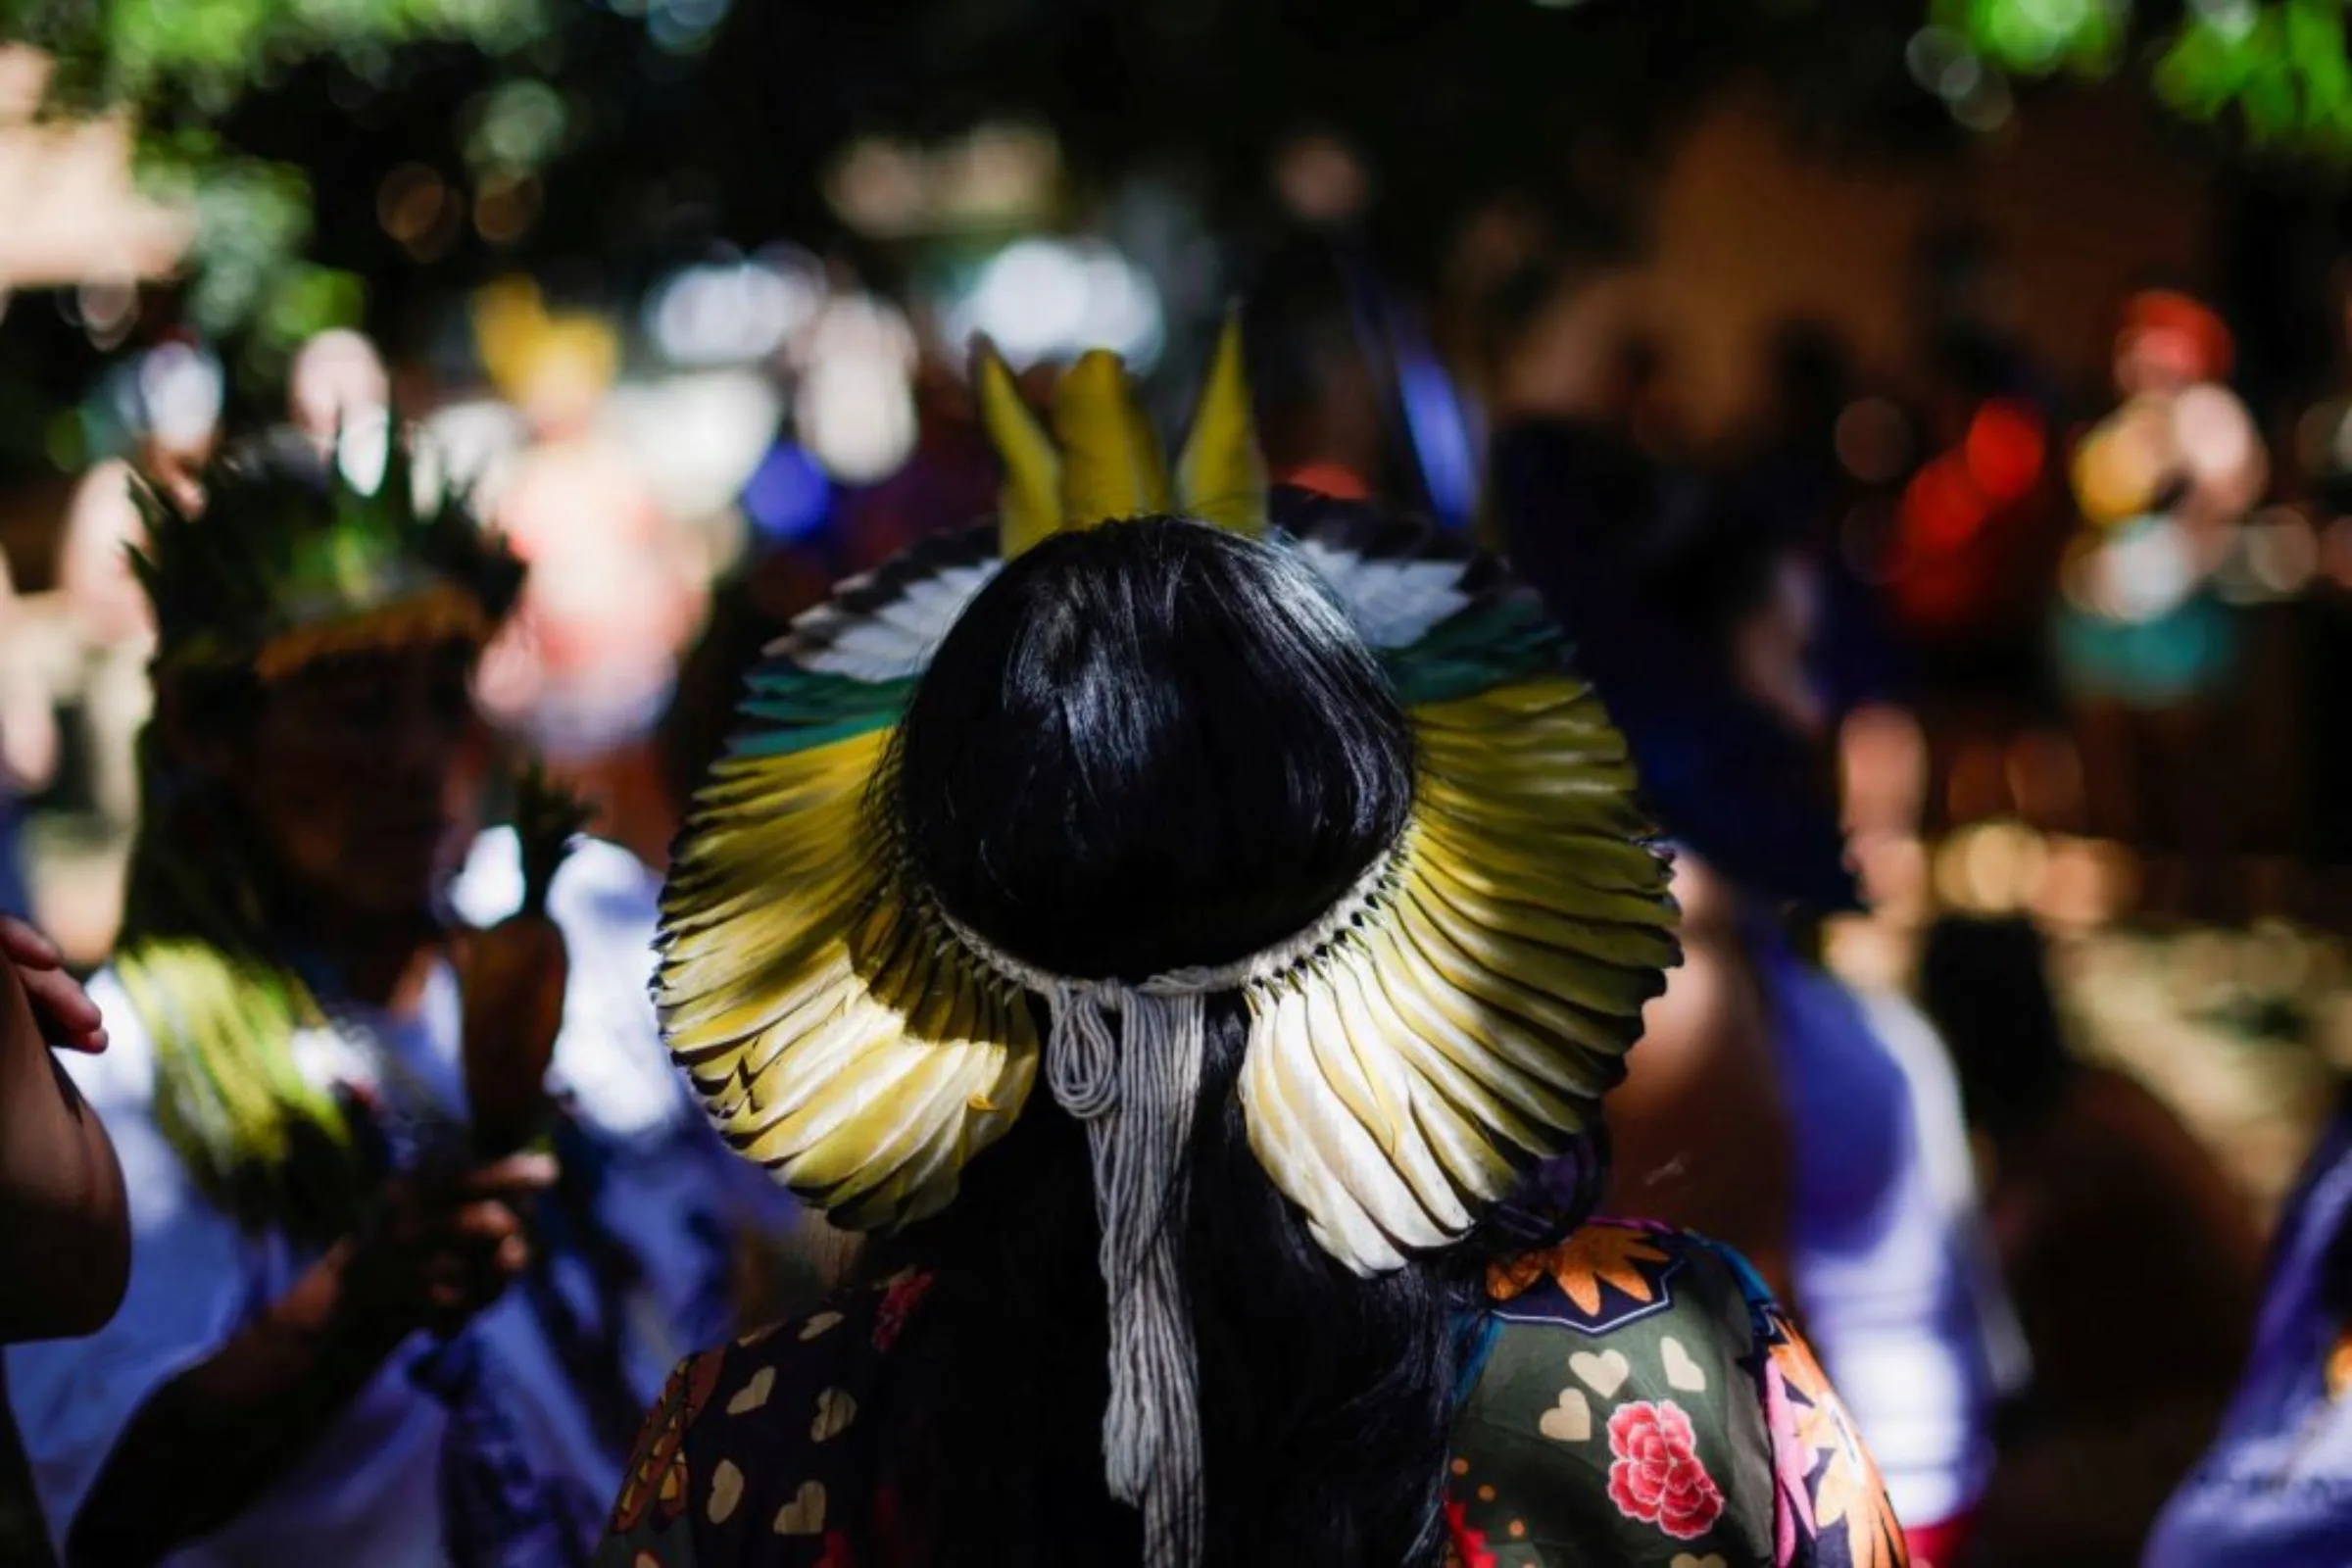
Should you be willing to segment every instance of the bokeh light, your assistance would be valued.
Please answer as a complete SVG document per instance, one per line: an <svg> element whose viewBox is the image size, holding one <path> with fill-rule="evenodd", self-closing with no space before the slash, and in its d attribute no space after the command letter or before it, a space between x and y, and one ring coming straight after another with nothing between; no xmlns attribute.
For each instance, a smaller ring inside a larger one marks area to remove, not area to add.
<svg viewBox="0 0 2352 1568"><path fill-rule="evenodd" d="M661 281L649 296L642 316L647 334L666 360L681 367L746 364L765 359L814 319L823 302L823 281L814 267L784 268L766 259L722 263L686 268Z"/></svg>
<svg viewBox="0 0 2352 1568"><path fill-rule="evenodd" d="M455 244L464 221L466 201L434 169L419 163L407 163L389 172L378 185L376 203L377 219L384 231L417 261L430 262L446 255Z"/></svg>
<svg viewBox="0 0 2352 1568"><path fill-rule="evenodd" d="M2041 475L2046 444L2040 419L2029 406L1997 399L1981 408L1972 421L1963 447L1969 475L1986 499L1998 506L2016 502L2033 489Z"/></svg>
<svg viewBox="0 0 2352 1568"><path fill-rule="evenodd" d="M1840 412L1834 432L1835 449L1842 466L1855 480L1872 485L1888 483L1900 475L1912 455L1913 438L1909 420L1893 401L1876 397L1856 400Z"/></svg>
<svg viewBox="0 0 2352 1568"><path fill-rule="evenodd" d="M1157 360L1164 338L1164 321L1157 286L1148 274L1116 250L1099 241L1022 240L999 253L982 269L967 293L950 305L946 319L950 341L960 341L976 333L988 336L1016 368L1070 356L1088 348L1103 347L1119 354L1137 370L1146 370Z"/></svg>
<svg viewBox="0 0 2352 1568"><path fill-rule="evenodd" d="M913 451L918 430L911 379L916 348L910 324L896 308L870 295L844 295L830 301L807 335L798 357L800 376L792 416L799 441L836 480L855 485L878 482L900 470Z"/></svg>

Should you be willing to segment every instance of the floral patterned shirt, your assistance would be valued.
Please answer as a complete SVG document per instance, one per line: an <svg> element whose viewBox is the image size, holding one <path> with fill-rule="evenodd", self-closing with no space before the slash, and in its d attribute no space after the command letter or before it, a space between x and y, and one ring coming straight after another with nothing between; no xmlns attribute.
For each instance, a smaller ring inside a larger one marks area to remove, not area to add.
<svg viewBox="0 0 2352 1568"><path fill-rule="evenodd" d="M1737 1254L1690 1235L1628 1222L1593 1221L1559 1243L1492 1267L1455 1422L1446 1498L1446 1568L1557 1568L1603 1561L1617 1568L1908 1568L1901 1534L1877 1472L1809 1349ZM891 1349L930 1285L929 1276L911 1270L837 1298L820 1312L683 1362L649 1416L597 1562L612 1568L897 1568L887 1463L868 1444L858 1414L882 1395Z"/></svg>

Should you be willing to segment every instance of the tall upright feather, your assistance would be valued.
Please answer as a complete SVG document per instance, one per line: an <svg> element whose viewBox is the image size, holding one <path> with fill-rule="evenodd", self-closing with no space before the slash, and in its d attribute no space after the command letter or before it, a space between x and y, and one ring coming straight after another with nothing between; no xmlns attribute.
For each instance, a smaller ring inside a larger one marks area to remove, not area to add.
<svg viewBox="0 0 2352 1568"><path fill-rule="evenodd" d="M1004 465L1004 475L1000 495L1000 546L1003 559L1011 560L1062 527L1062 465L1052 440L1027 407L1009 368L987 339L976 339L973 352L973 382L981 420Z"/></svg>
<svg viewBox="0 0 2352 1568"><path fill-rule="evenodd" d="M1171 505L1167 473L1156 438L1137 402L1120 359L1105 350L1087 352L1064 371L1055 389L1053 414L1054 433L1061 454L1062 527L1072 529L1088 528L1109 520L1166 514Z"/></svg>
<svg viewBox="0 0 2352 1568"><path fill-rule="evenodd" d="M1233 530L1253 534L1263 532L1267 517L1267 474L1257 441L1245 362L1240 317L1230 314L1220 333L1176 469L1176 502L1185 514Z"/></svg>

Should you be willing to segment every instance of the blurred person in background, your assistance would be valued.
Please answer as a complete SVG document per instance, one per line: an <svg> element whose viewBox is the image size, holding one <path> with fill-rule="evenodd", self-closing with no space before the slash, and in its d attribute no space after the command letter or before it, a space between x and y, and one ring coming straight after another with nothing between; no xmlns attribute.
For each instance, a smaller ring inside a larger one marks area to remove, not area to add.
<svg viewBox="0 0 2352 1568"><path fill-rule="evenodd" d="M996 365L984 393L1008 470L1000 523L931 540L805 617L755 672L731 755L683 836L666 896L662 995L673 1045L735 1142L869 1241L855 1283L815 1313L682 1363L648 1422L599 1561L618 1567L892 1563L1470 1565L1902 1564L1904 1547L1874 1471L1805 1345L1730 1251L1658 1227L1586 1221L1607 1163L1595 1112L1673 950L1664 863L1635 804L1622 747L1537 603L1488 557L1371 506L1264 486L1231 337L1172 476L1113 357L1086 356L1061 380L1048 436ZM1582 1152L1585 1189L1542 1241L1486 1228L1530 1150Z"/></svg>
<svg viewBox="0 0 2352 1568"><path fill-rule="evenodd" d="M302 439L242 446L203 474L204 511L160 510L140 572L155 607L157 715L142 743L143 808L120 948L92 986L111 1049L69 1064L76 1089L108 1120L127 1182L134 1238L130 1291L121 1313L93 1338L10 1350L10 1395L51 1528L73 1562L572 1563L585 1557L642 1402L669 1357L725 1330L730 1261L722 1191L674 1165L708 1145L631 990L651 961L639 929L605 918L638 862L612 845L566 845L574 820L532 791L516 833L480 840L454 901L488 929L453 915L445 887L466 851L487 738L468 694L474 662L516 596L522 570L454 501L416 502L405 448L388 423L372 493ZM564 1158L517 1152L544 1138Z"/></svg>
<svg viewBox="0 0 2352 1568"><path fill-rule="evenodd" d="M51 692L35 662L14 645L20 629L21 603L4 554L0 554L0 917L31 915L30 890L24 861L22 798L47 785L56 767L59 737Z"/></svg>
<svg viewBox="0 0 2352 1568"><path fill-rule="evenodd" d="M520 735L596 810L595 829L660 872L675 826L652 735L670 698L678 662L705 609L705 584L697 577L689 550L627 451L598 428L597 414L617 368L618 349L611 326L590 315L548 315L529 285L512 284L488 291L476 314L483 355L497 383L522 412L531 443L502 478L492 501L495 524L531 572L518 612L485 658L479 694L496 720Z"/></svg>
<svg viewBox="0 0 2352 1568"><path fill-rule="evenodd" d="M133 488L138 476L170 491L184 505L198 504L197 477L217 444L223 390L220 367L209 354L174 342L155 349L140 366L135 382L139 446L129 457L99 462L83 478L71 505L58 574L90 659L82 689L91 746L92 789L98 808L111 823L126 829L136 820L137 788L133 741L148 712L150 694L145 667L154 635L148 604L130 568L128 552L146 538ZM288 380L288 412L294 426L326 454L344 423L382 417L390 396L383 367L369 341L354 331L332 331L310 338L296 354Z"/></svg>
<svg viewBox="0 0 2352 1568"><path fill-rule="evenodd" d="M1679 848L1677 890L1688 907L1690 960L1646 1017L1644 1042L1610 1118L1619 1160L1611 1209L1690 1225L1753 1248L1785 1268L1799 1309L1871 1438L1917 1558L1946 1566L1959 1560L1992 1462L1993 1406L2024 1369L1983 1233L1955 1085L1932 1029L1900 998L1838 983L1809 955L1821 914L1854 906L1827 740L1832 717L1811 671L1817 574L1766 507L1725 487L1645 467L1592 430L1552 422L1506 430L1494 451L1494 501L1512 559L1579 636L1580 657L1626 731L1647 794Z"/></svg>
<svg viewBox="0 0 2352 1568"><path fill-rule="evenodd" d="M1268 470L1279 481L1343 499L1363 499L1381 484L1390 459L1381 390L1360 339L1336 263L1320 243L1300 241L1272 258L1244 309Z"/></svg>
<svg viewBox="0 0 2352 1568"><path fill-rule="evenodd" d="M2073 519L2056 455L2055 413L2023 356L1990 330L1963 321L1949 323L1930 336L1914 432L1921 447L1870 562L1901 625L1917 677L1921 723L1932 746L1936 778L1983 778L1970 760L1998 752L2022 727L2056 717L2047 632L2049 586ZM2023 808L1993 769L1993 796L1977 787L1931 802L1932 826ZM2079 829L2079 821L2044 824Z"/></svg>
<svg viewBox="0 0 2352 1568"><path fill-rule="evenodd" d="M2302 477L2322 543L2323 577L2298 608L2298 633L2305 676L2299 689L2323 692L2352 674L2352 254L2345 254L2331 270L2328 305L2335 349L2331 384L2299 422L2297 446ZM2312 861L2331 865L2352 862L2352 725L2301 724L2294 743L2304 759L2301 800L2305 821L2304 843Z"/></svg>
<svg viewBox="0 0 2352 1568"><path fill-rule="evenodd" d="M2244 1204L2199 1143L2160 1102L2124 1074L2079 1062L2069 1049L2046 970L2042 937L2028 920L1945 917L1930 930L1920 964L1920 1000L1950 1048L1971 1123L1982 1145L1990 1227L2034 1366L2034 1386L2008 1416L1999 1461L1978 1518L1974 1560L2013 1568L2132 1568L2163 1503L2214 1434L2250 1332L2260 1276L2260 1243Z"/></svg>
<svg viewBox="0 0 2352 1568"><path fill-rule="evenodd" d="M1726 879L1694 854L1679 853L1675 863L1675 893L1683 914L1684 961L1645 1015L1644 1053L1613 1099L1610 1124L1616 1175L1611 1210L1657 1217L1723 1239L1751 1258L1778 1290L1790 1285L1791 1127L1754 968L1739 934L1739 903ZM1548 569L1566 569L1561 544L1529 537L1532 528L1592 526L1595 518L1652 516L1695 491L1695 480L1660 471L1626 433L1596 423L1522 425L1504 433L1496 449L1494 503L1513 565L1544 589ZM1608 650L1594 642L1599 619L1573 618L1555 602L1566 622L1586 629L1580 640L1606 661ZM1668 807L1652 774L1659 765L1638 756L1646 793ZM1523 513L1541 494L1545 512L1538 523ZM1555 488L1572 499L1555 504L1547 498ZM1569 505L1578 509L1578 524L1561 514Z"/></svg>
<svg viewBox="0 0 2352 1568"><path fill-rule="evenodd" d="M2214 583L2237 541L2239 524L2269 483L2267 452L2247 411L2227 383L2235 352L2229 329L2212 308L2184 294L2158 290L2135 295L2127 308L2113 362L2123 405L2085 435L2072 457L2072 479L2082 524L2066 553L2054 629L2059 674L2078 710L2092 831L2183 856L2190 882L2164 886L2160 861L2150 899L2177 907L2227 843L2231 814L2211 808L2221 778L2213 767L2228 747L2227 711L2220 701L2239 663L2240 622Z"/></svg>
<svg viewBox="0 0 2352 1568"><path fill-rule="evenodd" d="M132 490L140 475L185 504L194 504L196 476L217 444L223 388L220 366L211 356L185 343L168 343L150 352L138 367L133 419L138 432L138 448L128 459L107 459L85 473L71 502L58 575L87 654L83 690L95 806L112 825L126 830L136 819L138 789L133 745L151 701L145 668L154 634L149 607L131 570L127 551L145 538L145 525Z"/></svg>
<svg viewBox="0 0 2352 1568"><path fill-rule="evenodd" d="M323 460L331 454L340 458L338 443L364 463L382 451L381 422L390 417L391 392L387 370L373 343L361 332L337 328L312 336L298 349L288 373L288 413L293 427L309 439Z"/></svg>
<svg viewBox="0 0 2352 1568"><path fill-rule="evenodd" d="M2260 1563L2287 1568L2318 1568L2352 1561L2352 1102L2341 1104L2283 1209L2271 1245L2267 1285L2255 1322L2253 1345L2214 1442L2174 1494L2155 1527L2142 1560L2147 1568L2199 1568L2218 1563Z"/></svg>
<svg viewBox="0 0 2352 1568"><path fill-rule="evenodd" d="M2339 1088L2337 1105L2281 1209L2270 1241L2268 1267L2251 1345L2216 1438L2166 1504L2141 1560L2146 1568L2203 1568L2210 1564L2259 1563L2286 1568L2318 1568L2352 1561L2352 1092ZM2190 1283L2174 1274L2154 1300L2166 1301ZM2167 1241L2187 1230L2176 1215L2163 1222Z"/></svg>
<svg viewBox="0 0 2352 1568"><path fill-rule="evenodd" d="M1822 321L1797 318L1779 323L1766 346L1768 396L1765 415L1732 465L1739 485L1772 514L1776 529L1799 546L1814 565L1819 598L1817 628L1810 662L1824 702L1840 713L1891 699L1900 678L1900 659L1882 592L1860 574L1843 531L1869 485L1841 449L1838 431L1865 398L1848 345L1834 327ZM1884 399L1872 399L1867 414L1901 418Z"/></svg>

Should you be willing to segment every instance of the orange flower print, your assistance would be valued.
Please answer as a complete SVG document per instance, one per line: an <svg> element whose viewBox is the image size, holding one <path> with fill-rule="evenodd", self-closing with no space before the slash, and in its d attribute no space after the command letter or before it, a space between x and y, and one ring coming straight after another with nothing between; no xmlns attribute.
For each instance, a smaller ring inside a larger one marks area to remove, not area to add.
<svg viewBox="0 0 2352 1568"><path fill-rule="evenodd" d="M1556 1246L1490 1266L1487 1287L1491 1299L1509 1301L1545 1277L1549 1277L1587 1317L1598 1317L1603 1307L1603 1284L1644 1306L1658 1300L1656 1275L1644 1272L1641 1264L1670 1264L1670 1254L1656 1247L1648 1232L1606 1223L1587 1225Z"/></svg>
<svg viewBox="0 0 2352 1568"><path fill-rule="evenodd" d="M724 1349L697 1354L676 1367L646 1418L609 1527L615 1536L635 1529L657 1505L664 1521L675 1517L684 1506L688 1481L683 1453L687 1433L720 1380Z"/></svg>
<svg viewBox="0 0 2352 1568"><path fill-rule="evenodd" d="M1843 1527L1851 1568L1907 1568L1908 1557L1903 1535L1881 1477L1840 1399L1805 1341L1782 1321L1778 1340L1770 1348L1769 1376L1780 1383L1794 1422L1793 1440L1797 1448L1791 1468L1809 1478L1811 1524L1816 1536Z"/></svg>

